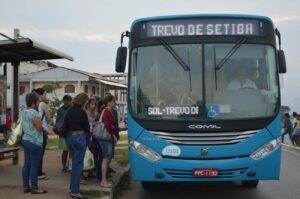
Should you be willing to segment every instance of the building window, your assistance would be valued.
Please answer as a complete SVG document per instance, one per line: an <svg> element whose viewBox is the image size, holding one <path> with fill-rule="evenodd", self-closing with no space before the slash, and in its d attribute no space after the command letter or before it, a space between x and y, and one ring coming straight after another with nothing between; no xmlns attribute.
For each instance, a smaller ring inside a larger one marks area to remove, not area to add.
<svg viewBox="0 0 300 199"><path fill-rule="evenodd" d="M73 85L66 85L65 88L65 93L75 93L75 86Z"/></svg>
<svg viewBox="0 0 300 199"><path fill-rule="evenodd" d="M85 85L84 87L84 91L87 95L89 91L88 92L89 88L88 90L88 85Z"/></svg>
<svg viewBox="0 0 300 199"><path fill-rule="evenodd" d="M96 89L94 85L92 88L92 94L95 95L96 93Z"/></svg>
<svg viewBox="0 0 300 199"><path fill-rule="evenodd" d="M19 89L19 95L23 95L25 92L25 86L20 86Z"/></svg>

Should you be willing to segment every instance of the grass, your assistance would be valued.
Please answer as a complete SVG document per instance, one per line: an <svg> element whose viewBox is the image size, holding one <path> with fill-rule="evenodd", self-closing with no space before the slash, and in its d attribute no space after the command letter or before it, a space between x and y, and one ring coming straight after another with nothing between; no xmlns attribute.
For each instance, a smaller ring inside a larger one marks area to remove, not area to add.
<svg viewBox="0 0 300 199"><path fill-rule="evenodd" d="M117 161L120 166L127 166L129 163L128 151L128 147L124 147L120 148L117 147L115 150L115 155L114 159Z"/></svg>
<svg viewBox="0 0 300 199"><path fill-rule="evenodd" d="M120 140L118 141L127 141L128 139L128 135L126 133L125 135L123 134L121 135L120 136Z"/></svg>
<svg viewBox="0 0 300 199"><path fill-rule="evenodd" d="M88 191L80 191L81 194L89 198L99 198L103 196L109 195L109 193L107 192L92 190Z"/></svg>
<svg viewBox="0 0 300 199"><path fill-rule="evenodd" d="M47 140L47 144L46 149L58 149L59 142L59 138L51 138Z"/></svg>

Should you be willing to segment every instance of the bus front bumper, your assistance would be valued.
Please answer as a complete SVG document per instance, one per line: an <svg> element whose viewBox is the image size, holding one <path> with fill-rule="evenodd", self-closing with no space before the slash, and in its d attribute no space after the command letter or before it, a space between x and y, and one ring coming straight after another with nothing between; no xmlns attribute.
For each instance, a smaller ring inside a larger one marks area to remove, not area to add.
<svg viewBox="0 0 300 199"><path fill-rule="evenodd" d="M131 176L133 180L138 181L165 182L189 182L212 181L234 181L257 180L279 180L280 170L281 147L279 147L267 156L259 160L254 160L249 157L226 159L205 160L172 158L163 158L156 162L151 161L143 157L131 148L129 148L131 168ZM204 169L202 168L218 169L219 173L218 177L195 177L193 173L193 169Z"/></svg>

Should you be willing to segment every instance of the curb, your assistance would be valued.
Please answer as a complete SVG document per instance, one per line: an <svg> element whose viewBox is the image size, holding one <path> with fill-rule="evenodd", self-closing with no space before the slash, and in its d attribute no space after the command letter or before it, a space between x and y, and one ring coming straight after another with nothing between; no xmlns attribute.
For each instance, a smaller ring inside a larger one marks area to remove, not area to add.
<svg viewBox="0 0 300 199"><path fill-rule="evenodd" d="M293 146L281 143L283 144L280 145L284 145L282 146L293 149L300 151L300 147Z"/></svg>
<svg viewBox="0 0 300 199"><path fill-rule="evenodd" d="M129 165L125 167L122 173L119 178L117 183L115 183L114 187L113 185L112 191L110 195L110 198L108 199L112 199L116 197L114 196L119 197L126 188L126 187L130 182L130 180L129 179L128 183L126 179L131 178L129 177L130 173L130 169Z"/></svg>
<svg viewBox="0 0 300 199"><path fill-rule="evenodd" d="M107 195L99 198L102 199L113 199L115 194L118 189L122 187L122 184L121 183L123 178L127 175L128 175L130 167L128 166L126 166L120 173L118 176L117 180L113 185L113 187L109 190L106 191L109 192L109 195Z"/></svg>
<svg viewBox="0 0 300 199"><path fill-rule="evenodd" d="M115 175L112 188L102 188L98 186L90 187L82 187L81 185L81 191L87 192L91 191L92 193L93 191L105 193L107 194L103 196L93 197L91 198L108 199L112 199L116 196L119 196L122 191L122 190L124 187L124 180L126 180L126 176L130 174L129 173L130 168L128 164L126 167L122 167L122 168L119 173L118 171Z"/></svg>

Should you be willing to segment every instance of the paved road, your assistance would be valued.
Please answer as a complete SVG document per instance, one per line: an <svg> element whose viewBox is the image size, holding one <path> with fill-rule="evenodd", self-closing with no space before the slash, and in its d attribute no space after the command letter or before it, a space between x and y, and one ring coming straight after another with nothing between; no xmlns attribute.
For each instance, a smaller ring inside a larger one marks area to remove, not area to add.
<svg viewBox="0 0 300 199"><path fill-rule="evenodd" d="M283 148L282 164L281 169L281 181L262 181L256 189L249 189L241 187L239 184L202 184L195 186L174 185L149 191L143 190L140 184L132 181L130 189L125 192L121 198L122 199L185 199L197 199L201 198L210 199L271 199L300 199L300 151L292 150L293 149Z"/></svg>

